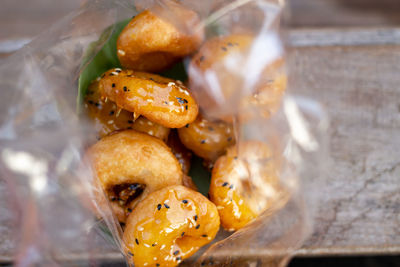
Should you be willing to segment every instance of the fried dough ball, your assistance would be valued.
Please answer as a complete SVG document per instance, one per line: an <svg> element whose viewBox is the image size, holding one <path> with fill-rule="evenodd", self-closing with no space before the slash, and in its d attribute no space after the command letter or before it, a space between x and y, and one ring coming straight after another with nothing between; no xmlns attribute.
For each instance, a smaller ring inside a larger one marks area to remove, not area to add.
<svg viewBox="0 0 400 267"><path fill-rule="evenodd" d="M191 165L192 153L182 144L176 131L177 130L172 130L174 131L171 131L169 136L168 138L167 145L171 148L172 152L178 160L180 162L182 169L183 173L187 175L189 172Z"/></svg>
<svg viewBox="0 0 400 267"><path fill-rule="evenodd" d="M246 141L238 145L238 148L234 147L229 148L226 154L218 159L212 171L212 175L209 194L210 200L217 205L221 221L221 225L226 229L230 231L237 230L243 227L254 219L261 213L272 206L281 195L282 192L279 185L278 171L277 164L272 157L271 149L265 143L258 141ZM238 156L238 149L240 152L240 159Z"/></svg>
<svg viewBox="0 0 400 267"><path fill-rule="evenodd" d="M198 108L197 104L190 94L185 86L181 82L162 77L158 75L141 72L136 72L129 70L122 70L118 69L112 69L103 74L99 82L99 90L102 97L114 101L119 107L129 111L134 112L135 116L142 115L151 121L169 128L179 128L195 120L198 113Z"/></svg>
<svg viewBox="0 0 400 267"><path fill-rule="evenodd" d="M214 121L208 120L199 115L195 121L178 130L180 140L185 146L191 150L198 156L208 161L214 162L218 157L225 153L227 147L235 144L235 140L232 125L222 121Z"/></svg>
<svg viewBox="0 0 400 267"><path fill-rule="evenodd" d="M125 231L123 236L123 240L129 255L135 266L176 266L183 260L194 254L199 248L213 240L219 229L220 222L217 209L214 204L205 197L199 193L182 186L171 186L149 194L137 207L137 212L131 214L128 218Z"/></svg>
<svg viewBox="0 0 400 267"><path fill-rule="evenodd" d="M248 110L243 111L243 107L261 107L268 116L278 108L283 94L286 88L286 77L284 69L283 59L279 59L264 68L259 76L250 95L246 96L246 93L241 91L243 86L243 77L229 70L231 64L245 64L252 45L254 40L254 36L247 34L237 34L213 38L205 42L200 49L193 57L189 66L189 74L190 86L197 99L202 99L201 106L208 114L231 123L231 117L228 115L234 112L238 112L237 105L242 107L239 115L241 119L246 118ZM220 91L215 93L215 88L211 89L209 82L215 87L215 83L219 83ZM222 109L221 103L224 105ZM213 79L209 80L211 76Z"/></svg>
<svg viewBox="0 0 400 267"><path fill-rule="evenodd" d="M139 117L136 121L132 112L127 111L117 107L113 101L109 100L106 101L101 97L98 89L99 83L96 81L89 86L87 94L85 98L85 107L87 115L92 119L95 125L95 128L100 138L101 138L115 131L129 129L133 129L156 137L166 141L169 135L170 129L150 121L144 117Z"/></svg>
<svg viewBox="0 0 400 267"><path fill-rule="evenodd" d="M139 71L156 72L163 70L171 65L181 58L194 52L198 47L202 41L203 35L202 33L191 34L183 32L174 25L162 18L147 10L145 10L132 19L129 23L123 30L119 36L117 42L117 51L118 57L123 67ZM174 11L174 20L178 20L183 23L192 20L192 24L199 20L196 13L182 7L175 6Z"/></svg>
<svg viewBox="0 0 400 267"><path fill-rule="evenodd" d="M103 138L94 145L87 152L95 173L102 188L111 202L113 210L120 222L125 222L126 218L139 202L152 192L171 185L182 185L182 172L179 163L164 142L154 137L132 130L126 130Z"/></svg>

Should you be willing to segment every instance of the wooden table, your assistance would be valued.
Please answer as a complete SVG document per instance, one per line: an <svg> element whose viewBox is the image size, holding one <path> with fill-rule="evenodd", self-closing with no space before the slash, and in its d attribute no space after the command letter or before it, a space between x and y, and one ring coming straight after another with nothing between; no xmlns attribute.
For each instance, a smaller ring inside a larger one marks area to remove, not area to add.
<svg viewBox="0 0 400 267"><path fill-rule="evenodd" d="M400 66L400 2L396 0L292 0L290 4L292 17L284 22L288 26L289 46L290 90L295 93L310 96L320 101L329 113L331 121L330 135L332 164L327 171L327 182L323 190L326 196L320 204L316 219L314 233L296 255L317 255L400 254L400 138ZM5 40L20 40L28 39L69 10L79 5L79 0L62 1L54 5L40 5L51 0L31 0L20 7L22 0L18 1L3 0L0 12L0 23L8 27L2 27L0 34L0 51ZM0 212L0 260L9 261L13 250L12 234L9 230L13 224L4 208ZM0 203L5 203L6 195L4 184L0 184ZM104 250L105 257L118 258L118 254Z"/></svg>

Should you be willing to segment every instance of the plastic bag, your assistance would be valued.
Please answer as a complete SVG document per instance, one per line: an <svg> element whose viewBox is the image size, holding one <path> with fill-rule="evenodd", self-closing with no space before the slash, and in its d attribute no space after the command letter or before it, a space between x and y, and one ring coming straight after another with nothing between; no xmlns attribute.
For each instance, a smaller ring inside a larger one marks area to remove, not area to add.
<svg viewBox="0 0 400 267"><path fill-rule="evenodd" d="M266 81L288 76L284 64L284 49L279 33L279 19L283 9L283 2L278 0L204 1L182 0L179 4L198 13L199 20L181 20L173 7L177 2L165 1L91 0L79 10L64 18L17 53L5 60L0 67L0 86L2 90L0 125L0 171L10 188L18 205L15 213L20 223L17 228L20 235L15 261L20 266L37 264L51 266L75 260L91 264L97 259L104 259L111 250L119 249L130 262L122 240L122 230L109 205L102 189L96 185L90 165L83 160L86 148L95 141L95 130L89 121L81 118L82 92L78 92L78 85L84 89L97 75L86 68L95 61L106 59L106 54L97 54L120 27L120 23L132 17L142 10L148 9L171 23L182 32L204 34L206 41L218 36L245 34L252 37L248 48L223 59L205 73L190 64L190 57L183 60L189 75L190 87L205 115L216 118L232 117L237 144L252 140L262 141L272 148L274 159L280 161L279 178L284 194L270 195L262 183L256 190L260 197L274 200L273 208L266 211L253 222L233 234L221 231L211 246L205 247L186 262L189 266L195 264L212 264L246 266L256 262L265 265L285 265L295 249L299 248L312 229L312 216L318 194L317 188L323 181L321 174L327 156L326 145L327 119L322 108L314 101L287 93L272 109L253 99L257 88ZM260 178L258 172L263 163L249 161L239 148L238 157L245 162L251 180ZM92 213L91 203L97 206L103 221L98 221ZM97 241L99 235L108 238L112 235L113 239L107 246ZM97 63L107 68L115 67L111 61ZM267 99L280 99L281 95L266 95Z"/></svg>

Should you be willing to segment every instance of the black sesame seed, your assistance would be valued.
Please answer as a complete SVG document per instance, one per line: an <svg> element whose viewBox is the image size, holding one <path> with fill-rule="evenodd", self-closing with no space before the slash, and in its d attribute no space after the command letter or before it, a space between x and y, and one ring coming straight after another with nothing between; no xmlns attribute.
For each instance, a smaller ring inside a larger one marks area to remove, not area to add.
<svg viewBox="0 0 400 267"><path fill-rule="evenodd" d="M133 124L133 120L129 120L127 121L129 124Z"/></svg>
<svg viewBox="0 0 400 267"><path fill-rule="evenodd" d="M176 97L176 98L180 104L184 104L185 103L184 99L180 97Z"/></svg>
<svg viewBox="0 0 400 267"><path fill-rule="evenodd" d="M109 112L110 117L111 116L114 115L115 111L113 111L113 110Z"/></svg>
<svg viewBox="0 0 400 267"><path fill-rule="evenodd" d="M132 209L130 208L126 209L129 211L127 212L132 212Z"/></svg>
<svg viewBox="0 0 400 267"><path fill-rule="evenodd" d="M199 60L200 60L201 63L205 58L204 56L203 56L201 56Z"/></svg>
<svg viewBox="0 0 400 267"><path fill-rule="evenodd" d="M214 131L214 128L210 126L208 128L209 131Z"/></svg>
<svg viewBox="0 0 400 267"><path fill-rule="evenodd" d="M91 100L89 100L88 102L89 104L93 104L95 103Z"/></svg>
<svg viewBox="0 0 400 267"><path fill-rule="evenodd" d="M182 203L187 204L188 202L188 200L182 200Z"/></svg>
<svg viewBox="0 0 400 267"><path fill-rule="evenodd" d="M207 237L207 235L205 234L203 234L202 237Z"/></svg>
<svg viewBox="0 0 400 267"><path fill-rule="evenodd" d="M161 265L158 263L156 263L156 266L159 267Z"/></svg>
<svg viewBox="0 0 400 267"><path fill-rule="evenodd" d="M227 44L228 46L232 46L234 45L230 42L228 42Z"/></svg>
<svg viewBox="0 0 400 267"><path fill-rule="evenodd" d="M229 189L233 189L233 187L235 186L231 185L230 184Z"/></svg>
<svg viewBox="0 0 400 267"><path fill-rule="evenodd" d="M188 105L187 106L186 104L185 109L188 110Z"/></svg>
<svg viewBox="0 0 400 267"><path fill-rule="evenodd" d="M95 103L96 108L97 107L101 106L100 103Z"/></svg>
<svg viewBox="0 0 400 267"><path fill-rule="evenodd" d="M177 250L173 252L173 256L174 254L175 256L179 254L179 250Z"/></svg>
<svg viewBox="0 0 400 267"><path fill-rule="evenodd" d="M158 204L157 207L158 210L160 210L162 206L161 204Z"/></svg>
<svg viewBox="0 0 400 267"><path fill-rule="evenodd" d="M222 47L220 48L224 51L227 51L227 48L226 47Z"/></svg>
<svg viewBox="0 0 400 267"><path fill-rule="evenodd" d="M185 234L185 232L182 232L181 236L182 238Z"/></svg>
<svg viewBox="0 0 400 267"><path fill-rule="evenodd" d="M186 124L185 127L188 128L189 126L189 124Z"/></svg>
<svg viewBox="0 0 400 267"><path fill-rule="evenodd" d="M206 265L205 261L202 261L201 264L201 266L205 266Z"/></svg>
<svg viewBox="0 0 400 267"><path fill-rule="evenodd" d="M201 140L201 144L205 144L206 140Z"/></svg>
<svg viewBox="0 0 400 267"><path fill-rule="evenodd" d="M229 143L232 139L232 137L228 137L227 140Z"/></svg>
<svg viewBox="0 0 400 267"><path fill-rule="evenodd" d="M197 221L198 217L198 215L195 215L194 218L195 221Z"/></svg>
<svg viewBox="0 0 400 267"><path fill-rule="evenodd" d="M195 229L199 229L200 228L200 224L198 224L195 228Z"/></svg>
<svg viewBox="0 0 400 267"><path fill-rule="evenodd" d="M124 86L123 89L125 92L128 90L126 86Z"/></svg>
<svg viewBox="0 0 400 267"><path fill-rule="evenodd" d="M134 129L131 127L127 127L127 129Z"/></svg>
<svg viewBox="0 0 400 267"><path fill-rule="evenodd" d="M221 185L224 187L228 185L228 182L225 182Z"/></svg>
<svg viewBox="0 0 400 267"><path fill-rule="evenodd" d="M112 83L112 87L114 88L116 86L115 83Z"/></svg>
<svg viewBox="0 0 400 267"><path fill-rule="evenodd" d="M122 71L120 70L114 70L118 73L120 73Z"/></svg>
<svg viewBox="0 0 400 267"><path fill-rule="evenodd" d="M134 254L132 252L128 251L128 255L133 256Z"/></svg>
<svg viewBox="0 0 400 267"><path fill-rule="evenodd" d="M138 246L139 244L139 242L137 238L135 238L135 241Z"/></svg>
<svg viewBox="0 0 400 267"><path fill-rule="evenodd" d="M114 74L112 73L110 73L109 76L114 76Z"/></svg>
<svg viewBox="0 0 400 267"><path fill-rule="evenodd" d="M168 102L166 101L164 101L164 104L168 105Z"/></svg>
<svg viewBox="0 0 400 267"><path fill-rule="evenodd" d="M181 257L177 257L176 259L177 261L181 261L183 259Z"/></svg>
<svg viewBox="0 0 400 267"><path fill-rule="evenodd" d="M105 77L105 74L104 74L100 77L103 78Z"/></svg>
<svg viewBox="0 0 400 267"><path fill-rule="evenodd" d="M116 199L117 198L113 196L112 198L111 196L111 201L115 201Z"/></svg>
<svg viewBox="0 0 400 267"><path fill-rule="evenodd" d="M125 223L120 223L121 227L125 227Z"/></svg>
<svg viewBox="0 0 400 267"><path fill-rule="evenodd" d="M236 156L235 155L234 160L237 160L239 158Z"/></svg>
<svg viewBox="0 0 400 267"><path fill-rule="evenodd" d="M152 247L156 246L155 242L154 244L153 242Z"/></svg>
<svg viewBox="0 0 400 267"><path fill-rule="evenodd" d="M171 207L165 203L164 204L165 208L169 209Z"/></svg>
<svg viewBox="0 0 400 267"><path fill-rule="evenodd" d="M148 78L153 81L155 80L152 78Z"/></svg>

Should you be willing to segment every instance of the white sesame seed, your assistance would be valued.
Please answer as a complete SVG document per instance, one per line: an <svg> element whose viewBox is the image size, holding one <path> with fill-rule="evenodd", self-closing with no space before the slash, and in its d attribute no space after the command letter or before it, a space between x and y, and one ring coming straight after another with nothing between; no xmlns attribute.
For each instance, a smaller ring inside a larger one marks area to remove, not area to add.
<svg viewBox="0 0 400 267"><path fill-rule="evenodd" d="M113 70L118 71L122 71L122 69L120 68L116 68Z"/></svg>
<svg viewBox="0 0 400 267"><path fill-rule="evenodd" d="M117 72L111 72L111 74L114 74L112 75L118 76L120 74Z"/></svg>
<svg viewBox="0 0 400 267"><path fill-rule="evenodd" d="M101 80L100 76L99 78L98 76L96 79L97 82Z"/></svg>
<svg viewBox="0 0 400 267"><path fill-rule="evenodd" d="M230 128L226 128L226 132L228 135L231 131Z"/></svg>
<svg viewBox="0 0 400 267"><path fill-rule="evenodd" d="M222 206L217 206L218 211L219 210L224 209L224 207Z"/></svg>
<svg viewBox="0 0 400 267"><path fill-rule="evenodd" d="M142 227L138 227L138 229L137 227L138 231L143 231L145 229Z"/></svg>
<svg viewBox="0 0 400 267"><path fill-rule="evenodd" d="M104 100L105 104L106 103L108 102L108 98L107 96Z"/></svg>
<svg viewBox="0 0 400 267"><path fill-rule="evenodd" d="M116 117L118 117L119 116L122 109L118 109L117 112Z"/></svg>
<svg viewBox="0 0 400 267"><path fill-rule="evenodd" d="M137 122L142 125L143 123L143 121L141 120Z"/></svg>
<svg viewBox="0 0 400 267"><path fill-rule="evenodd" d="M169 105L173 105L175 103L173 101L169 101L168 103Z"/></svg>
<svg viewBox="0 0 400 267"><path fill-rule="evenodd" d="M230 229L227 230L230 231L231 231L231 232L235 230L234 228L230 228Z"/></svg>
<svg viewBox="0 0 400 267"><path fill-rule="evenodd" d="M168 203L169 201L169 199L168 199L164 201L164 203ZM174 191L171 190L168 192L172 193Z"/></svg>
<svg viewBox="0 0 400 267"><path fill-rule="evenodd" d="M154 135L154 133L151 129L148 133L150 134L148 135Z"/></svg>
<svg viewBox="0 0 400 267"><path fill-rule="evenodd" d="M243 204L243 200L242 199L239 201L239 205L242 205Z"/></svg>
<svg viewBox="0 0 400 267"><path fill-rule="evenodd" d="M168 260L169 256L167 256L163 259L166 261Z"/></svg>
<svg viewBox="0 0 400 267"><path fill-rule="evenodd" d="M163 244L160 248L160 249L164 249L165 248L165 244Z"/></svg>
<svg viewBox="0 0 400 267"><path fill-rule="evenodd" d="M111 124L115 123L114 122L113 120L110 120L106 123Z"/></svg>
<svg viewBox="0 0 400 267"><path fill-rule="evenodd" d="M167 86L169 87L174 86L175 86L177 85L173 82L169 82Z"/></svg>
<svg viewBox="0 0 400 267"><path fill-rule="evenodd" d="M154 102L153 101L152 99L147 99L146 101L150 103Z"/></svg>
<svg viewBox="0 0 400 267"><path fill-rule="evenodd" d="M151 126L154 124L150 121L148 121L147 124Z"/></svg>
<svg viewBox="0 0 400 267"><path fill-rule="evenodd" d="M146 247L150 247L150 245L146 244L143 245Z"/></svg>
<svg viewBox="0 0 400 267"><path fill-rule="evenodd" d="M120 56L125 56L126 52L125 54L125 51L119 49L118 52L118 54L122 55Z"/></svg>
<svg viewBox="0 0 400 267"><path fill-rule="evenodd" d="M157 259L157 257L154 257L153 260L156 261Z"/></svg>
<svg viewBox="0 0 400 267"><path fill-rule="evenodd" d="M142 265L147 266L149 264L146 262Z"/></svg>

